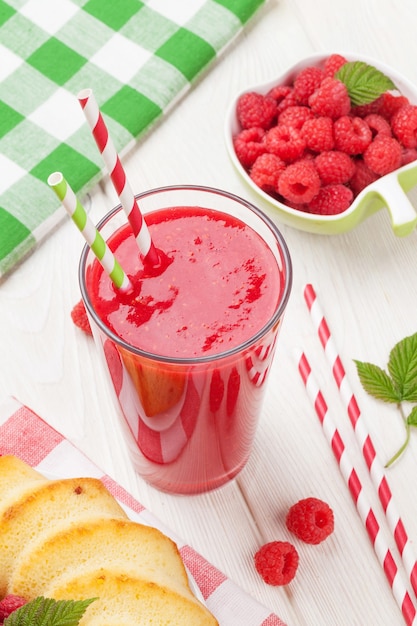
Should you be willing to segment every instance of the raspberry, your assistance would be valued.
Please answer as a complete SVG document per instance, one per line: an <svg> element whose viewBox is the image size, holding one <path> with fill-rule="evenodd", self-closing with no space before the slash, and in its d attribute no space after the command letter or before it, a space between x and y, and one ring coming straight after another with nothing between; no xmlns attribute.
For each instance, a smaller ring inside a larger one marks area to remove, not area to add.
<svg viewBox="0 0 417 626"><path fill-rule="evenodd" d="M365 164L378 175L382 176L396 169L401 166L402 150L400 143L394 137L378 136L374 140L367 148L363 156Z"/></svg>
<svg viewBox="0 0 417 626"><path fill-rule="evenodd" d="M382 102L382 96L369 103L360 105L352 107L351 112L353 116L364 118L368 115L378 113L380 113L380 109Z"/></svg>
<svg viewBox="0 0 417 626"><path fill-rule="evenodd" d="M0 602L0 624L13 612L28 602L26 599L20 596L11 594L4 597Z"/></svg>
<svg viewBox="0 0 417 626"><path fill-rule="evenodd" d="M363 119L356 117L343 116L334 122L334 128L335 148L352 155L362 154L366 149L372 140L372 133L368 125Z"/></svg>
<svg viewBox="0 0 417 626"><path fill-rule="evenodd" d="M405 165L414 161L417 160L417 150L414 148L409 148L407 149L403 149L402 154L401 165Z"/></svg>
<svg viewBox="0 0 417 626"><path fill-rule="evenodd" d="M307 105L309 98L320 85L323 79L323 71L317 67L307 67L299 72L293 83L294 95L298 103L302 105Z"/></svg>
<svg viewBox="0 0 417 626"><path fill-rule="evenodd" d="M322 82L320 86L310 97L308 103L314 113L317 115L331 117L333 120L346 115L350 112L351 105L349 95L346 86L340 81L334 78L326 77Z"/></svg>
<svg viewBox="0 0 417 626"><path fill-rule="evenodd" d="M315 159L315 165L323 185L334 184L343 184L348 182L352 176L355 170L355 165L353 159L346 153L338 151L328 151L320 153Z"/></svg>
<svg viewBox="0 0 417 626"><path fill-rule="evenodd" d="M273 154L265 153L257 158L250 172L250 176L257 186L258 186L265 191L271 193L276 193L278 188L278 181L281 174L286 166L283 160Z"/></svg>
<svg viewBox="0 0 417 626"><path fill-rule="evenodd" d="M266 95L270 98L274 99L278 106L288 95L292 93L292 87L285 85L277 85L270 90Z"/></svg>
<svg viewBox="0 0 417 626"><path fill-rule="evenodd" d="M305 147L305 142L299 131L292 127L283 124L279 124L267 132L265 142L268 151L278 156L286 162L290 162L296 160L303 154Z"/></svg>
<svg viewBox="0 0 417 626"><path fill-rule="evenodd" d="M333 512L327 503L313 497L309 497L298 502L289 509L286 519L286 525L288 529L304 542L311 544L318 544L325 540L334 530L334 517Z"/></svg>
<svg viewBox="0 0 417 626"><path fill-rule="evenodd" d="M249 92L240 96L237 103L237 117L242 129L254 127L260 127L266 129L270 128L276 116L277 112L276 102L273 99L254 92Z"/></svg>
<svg viewBox="0 0 417 626"><path fill-rule="evenodd" d="M310 202L320 189L320 179L314 164L311 160L300 160L288 166L281 175L278 182L278 191L283 197L293 203L301 204Z"/></svg>
<svg viewBox="0 0 417 626"><path fill-rule="evenodd" d="M290 542L274 541L262 546L256 553L254 557L255 565L257 571L265 582L270 585L277 586L286 585L292 581L295 576L298 567L299 557L295 548Z"/></svg>
<svg viewBox="0 0 417 626"><path fill-rule="evenodd" d="M361 158L357 158L355 162L356 169L352 177L349 182L349 184L355 196L356 196L366 187L370 184L377 180L378 175L374 172L365 164Z"/></svg>
<svg viewBox="0 0 417 626"><path fill-rule="evenodd" d="M242 95L238 102L242 130L233 140L237 157L258 186L294 210L325 215L336 215L349 207L354 197L380 177L404 165L417 161L417 105L411 104L407 97L398 92L386 92L370 103L352 106L346 86L337 77L338 71L347 61L341 54L332 54L319 66L302 68L287 85L275 84L265 96L252 92ZM242 128L245 123L254 124L249 128Z"/></svg>
<svg viewBox="0 0 417 626"><path fill-rule="evenodd" d="M401 107L407 104L410 104L408 98L402 95L395 95L389 92L385 92L380 98L380 101L378 109L378 113L384 117L389 121L392 117Z"/></svg>
<svg viewBox="0 0 417 626"><path fill-rule="evenodd" d="M394 134L401 143L407 148L413 148L417 147L417 106L415 105L408 104L401 107L392 117L391 122L391 126Z"/></svg>
<svg viewBox="0 0 417 626"><path fill-rule="evenodd" d="M281 124L292 127L298 130L300 130L306 121L314 116L311 111L308 107L304 106L290 106L285 109L279 116L278 121L279 125Z"/></svg>
<svg viewBox="0 0 417 626"><path fill-rule="evenodd" d="M71 312L71 317L74 324L84 332L87 334L92 335L92 332L83 301L81 299L73 308Z"/></svg>
<svg viewBox="0 0 417 626"><path fill-rule="evenodd" d="M334 147L333 128L333 120L329 117L318 117L316 118L308 119L304 124L301 130L301 134L305 141L307 148L316 152L330 151Z"/></svg>
<svg viewBox="0 0 417 626"><path fill-rule="evenodd" d="M345 211L350 205L353 199L353 193L351 189L342 184L334 184L321 187L317 194L309 203L309 212L320 215L336 215Z"/></svg>
<svg viewBox="0 0 417 626"><path fill-rule="evenodd" d="M258 157L262 154L266 152L265 137L265 130L259 127L255 127L243 130L234 137L233 142L235 152L238 159L244 168L250 168Z"/></svg>
<svg viewBox="0 0 417 626"><path fill-rule="evenodd" d="M338 54L331 54L325 61L323 70L324 76L329 77L334 77L335 74L347 61L342 55Z"/></svg>
<svg viewBox="0 0 417 626"><path fill-rule="evenodd" d="M280 102L278 103L277 108L277 114L280 115L286 108L299 105L298 104L293 89L291 89L290 93Z"/></svg>
<svg viewBox="0 0 417 626"><path fill-rule="evenodd" d="M376 113L372 113L365 116L364 120L368 125L371 130L372 134L374 138L379 135L382 136L392 136L391 127L387 120L382 116Z"/></svg>

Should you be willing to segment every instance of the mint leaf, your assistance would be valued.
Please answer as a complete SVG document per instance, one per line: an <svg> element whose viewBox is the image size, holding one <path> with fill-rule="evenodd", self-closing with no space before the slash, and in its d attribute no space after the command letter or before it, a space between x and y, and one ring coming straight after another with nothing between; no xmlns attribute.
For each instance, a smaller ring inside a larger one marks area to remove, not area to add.
<svg viewBox="0 0 417 626"><path fill-rule="evenodd" d="M391 379L386 372L376 365L369 363L355 360L358 374L363 387L368 394L380 400L391 403L399 403L401 398Z"/></svg>
<svg viewBox="0 0 417 626"><path fill-rule="evenodd" d="M374 67L362 61L346 62L337 72L334 76L346 85L352 105L356 106L372 102L385 92L389 90L393 90L397 89L395 85L390 78Z"/></svg>
<svg viewBox="0 0 417 626"><path fill-rule="evenodd" d="M10 614L10 616L4 620L4 626L77 626L89 605L95 600L95 598L84 600L56 600L40 596L24 605Z"/></svg>
<svg viewBox="0 0 417 626"><path fill-rule="evenodd" d="M388 370L395 385L399 392L401 400L412 402L417 402L417 333L413 335L405 338L396 344L390 353L388 365Z"/></svg>

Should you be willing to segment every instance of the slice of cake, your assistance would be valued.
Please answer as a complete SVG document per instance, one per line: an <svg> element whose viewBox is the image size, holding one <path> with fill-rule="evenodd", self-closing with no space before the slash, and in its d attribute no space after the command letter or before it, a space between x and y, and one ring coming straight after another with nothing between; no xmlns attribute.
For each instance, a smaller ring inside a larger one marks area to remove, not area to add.
<svg viewBox="0 0 417 626"><path fill-rule="evenodd" d="M76 600L97 598L86 610L80 624L84 626L155 626L218 626L218 622L192 592L187 573L177 546L172 540L155 528L131 521L122 508L99 480L91 478L48 480L16 457L0 457L0 599L7 594L23 596L28 601L39 596Z"/></svg>
<svg viewBox="0 0 417 626"><path fill-rule="evenodd" d="M67 584L51 586L51 591L54 597L59 600L77 598L81 599L98 598L90 605L79 626L147 626L151 625L166 626L212 626L217 623L208 611L194 599L186 597L174 591L169 586L162 586L143 578L129 576L102 569L77 578Z"/></svg>
<svg viewBox="0 0 417 626"><path fill-rule="evenodd" d="M137 574L157 583L159 575L170 578L173 584L188 588L188 577L176 545L166 536L155 528L127 520L98 518L94 515L92 520L79 522L57 532L52 526L49 532L30 542L18 556L9 580L9 592L30 599L44 594L53 581L69 572L81 573L91 566L109 568L113 567L130 575Z"/></svg>
<svg viewBox="0 0 417 626"><path fill-rule="evenodd" d="M26 547L38 541L44 536L87 520L107 517L127 519L125 512L100 481L93 478L73 478L52 481L44 480L33 481L22 491L17 491L16 487L11 493L15 496L11 501L9 496L4 507L0 509L0 597L5 595L11 574L20 555L25 551Z"/></svg>

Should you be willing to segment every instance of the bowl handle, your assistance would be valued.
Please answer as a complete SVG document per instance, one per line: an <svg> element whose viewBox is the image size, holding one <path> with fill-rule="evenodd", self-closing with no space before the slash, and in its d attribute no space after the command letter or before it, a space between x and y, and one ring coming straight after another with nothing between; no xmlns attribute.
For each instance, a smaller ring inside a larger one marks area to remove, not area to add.
<svg viewBox="0 0 417 626"><path fill-rule="evenodd" d="M391 219L393 229L395 234L400 237L409 235L417 225L417 214L416 209L410 201L406 194L411 188L417 184L417 163L413 162L389 174L382 177L370 186L380 197L388 209Z"/></svg>

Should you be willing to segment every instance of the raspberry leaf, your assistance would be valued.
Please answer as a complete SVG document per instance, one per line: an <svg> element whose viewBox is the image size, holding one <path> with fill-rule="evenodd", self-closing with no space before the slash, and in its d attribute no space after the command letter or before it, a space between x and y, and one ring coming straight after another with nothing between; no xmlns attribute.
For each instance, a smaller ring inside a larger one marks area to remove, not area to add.
<svg viewBox="0 0 417 626"><path fill-rule="evenodd" d="M358 374L363 387L368 394L380 400L390 403L399 403L401 399L400 394L389 375L382 369L378 366L370 363L355 360Z"/></svg>
<svg viewBox="0 0 417 626"><path fill-rule="evenodd" d="M388 374L378 366L360 361L355 361L359 377L365 391L376 398L391 403L397 403L405 428L406 436L402 445L386 464L386 468L393 464L405 452L410 440L410 431L412 427L417 427L417 406L413 406L407 417L404 411L403 402L417 403L417 333L398 342L391 350L388 363Z"/></svg>
<svg viewBox="0 0 417 626"><path fill-rule="evenodd" d="M407 424L408 426L417 427L417 407L413 407L412 411L410 413L407 418Z"/></svg>
<svg viewBox="0 0 417 626"><path fill-rule="evenodd" d="M409 402L417 402L417 333L405 338L396 344L392 350L389 357L388 368L389 372L394 383L400 394L400 399Z"/></svg>
<svg viewBox="0 0 417 626"><path fill-rule="evenodd" d="M95 600L95 598L84 600L56 600L40 596L24 605L11 613L9 617L4 620L4 626L43 626L77 626L89 605Z"/></svg>
<svg viewBox="0 0 417 626"><path fill-rule="evenodd" d="M395 90L397 89L393 81L379 70L372 66L362 61L346 62L334 76L346 85L352 105L355 106L366 104L372 102L385 92L389 90Z"/></svg>

